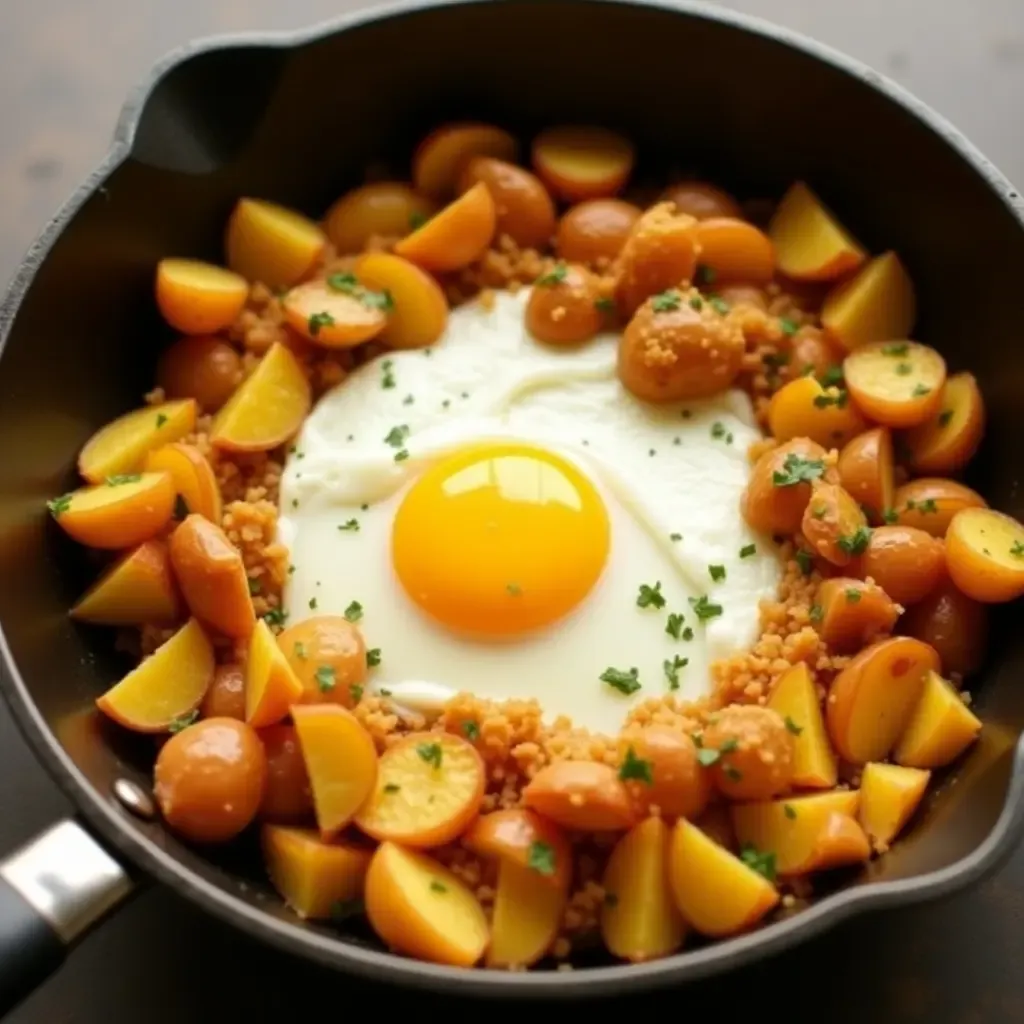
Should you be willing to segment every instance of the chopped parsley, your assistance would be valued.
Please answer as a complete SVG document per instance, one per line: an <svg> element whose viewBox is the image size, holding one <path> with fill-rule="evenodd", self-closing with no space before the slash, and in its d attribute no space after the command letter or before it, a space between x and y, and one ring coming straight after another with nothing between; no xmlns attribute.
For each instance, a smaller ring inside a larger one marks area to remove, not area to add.
<svg viewBox="0 0 1024 1024"><path fill-rule="evenodd" d="M390 359L386 359L381 362L382 372L382 389L393 389L397 385L393 371L393 361Z"/></svg>
<svg viewBox="0 0 1024 1024"><path fill-rule="evenodd" d="M787 317L782 317L779 321L780 328L785 336L791 337L797 333L800 325L792 319Z"/></svg>
<svg viewBox="0 0 1024 1024"><path fill-rule="evenodd" d="M350 532L358 532L360 528L360 525L357 519L352 518L348 520L343 524L339 524L337 528L339 531Z"/></svg>
<svg viewBox="0 0 1024 1024"><path fill-rule="evenodd" d="M309 315L307 324L309 333L313 338L317 337L323 327L329 327L335 325L335 318L328 312L323 311Z"/></svg>
<svg viewBox="0 0 1024 1024"><path fill-rule="evenodd" d="M754 846L748 843L743 846L740 852L742 862L769 881L774 881L776 874L776 855L771 852L761 852Z"/></svg>
<svg viewBox="0 0 1024 1024"><path fill-rule="evenodd" d="M255 596L261 593L262 586L261 581L256 578L249 577L247 580L250 596Z"/></svg>
<svg viewBox="0 0 1024 1024"><path fill-rule="evenodd" d="M334 689L336 682L336 677L335 670L332 666L326 665L320 665L315 672L315 678L318 686L321 692L328 692Z"/></svg>
<svg viewBox="0 0 1024 1024"><path fill-rule="evenodd" d="M795 552L795 558L804 576L810 575L814 567L812 554L804 549L800 549Z"/></svg>
<svg viewBox="0 0 1024 1024"><path fill-rule="evenodd" d="M844 375L842 365L834 365L827 368L821 376L820 381L824 387L836 387L844 383Z"/></svg>
<svg viewBox="0 0 1024 1024"><path fill-rule="evenodd" d="M698 762L705 767L711 767L719 761L721 754L716 748L699 747L697 754Z"/></svg>
<svg viewBox="0 0 1024 1024"><path fill-rule="evenodd" d="M479 737L480 733L479 726L475 721L467 720L462 723L462 732L467 739L474 741Z"/></svg>
<svg viewBox="0 0 1024 1024"><path fill-rule="evenodd" d="M680 639L681 634L684 621L684 615L676 613L670 613L668 617L665 632L676 640Z"/></svg>
<svg viewBox="0 0 1024 1024"><path fill-rule="evenodd" d="M73 497L72 493L68 493L46 502L46 506L54 519L58 519L70 506Z"/></svg>
<svg viewBox="0 0 1024 1024"><path fill-rule="evenodd" d="M305 645L301 642L295 642L293 646L294 655L301 660L307 660L307 655Z"/></svg>
<svg viewBox="0 0 1024 1024"><path fill-rule="evenodd" d="M448 891L445 885L437 879L433 879L430 883L430 887L431 891L439 893L445 893Z"/></svg>
<svg viewBox="0 0 1024 1024"><path fill-rule="evenodd" d="M866 549L870 540L872 531L867 526L860 526L852 535L841 535L836 542L841 551L851 555L861 555Z"/></svg>
<svg viewBox="0 0 1024 1024"><path fill-rule="evenodd" d="M400 786L396 784L392 783L387 783L383 788L385 793L393 794L400 791Z"/></svg>
<svg viewBox="0 0 1024 1024"><path fill-rule="evenodd" d="M546 287L552 287L562 282L566 279L568 268L564 262L558 262L553 269L539 276L535 282L537 286Z"/></svg>
<svg viewBox="0 0 1024 1024"><path fill-rule="evenodd" d="M824 460L814 460L804 458L794 453L790 453L785 459L782 470L777 470L773 472L772 482L775 487L783 487L794 486L801 483L807 483L819 478L824 474L825 469Z"/></svg>
<svg viewBox="0 0 1024 1024"><path fill-rule="evenodd" d="M898 513L895 509L891 508L884 511L882 515L883 522L886 524L893 524L898 522Z"/></svg>
<svg viewBox="0 0 1024 1024"><path fill-rule="evenodd" d="M354 298L366 307L388 312L394 309L394 299L388 290L375 291L362 286L354 275L350 273L331 274L327 279L327 286L333 290L349 295Z"/></svg>
<svg viewBox="0 0 1024 1024"><path fill-rule="evenodd" d="M402 404L408 406L414 404L415 399L413 395L409 393L403 400Z"/></svg>
<svg viewBox="0 0 1024 1024"><path fill-rule="evenodd" d="M385 444L397 449L402 448L410 433L410 428L406 425L399 425L392 428L383 440Z"/></svg>
<svg viewBox="0 0 1024 1024"><path fill-rule="evenodd" d="M700 311L703 307L703 300L698 296L694 296L689 299L689 306L696 311Z"/></svg>
<svg viewBox="0 0 1024 1024"><path fill-rule="evenodd" d="M594 301L595 308L602 312L609 313L614 313L616 308L614 299L610 297L600 297Z"/></svg>
<svg viewBox="0 0 1024 1024"><path fill-rule="evenodd" d="M743 547L739 550L739 558L744 559L750 557L756 554L756 544L750 544Z"/></svg>
<svg viewBox="0 0 1024 1024"><path fill-rule="evenodd" d="M317 599L314 595L314 597L310 599L308 605L311 610L316 610L318 603Z"/></svg>
<svg viewBox="0 0 1024 1024"><path fill-rule="evenodd" d="M638 691L641 687L638 677L638 668L632 667L627 671L609 667L598 678L621 693L628 696Z"/></svg>
<svg viewBox="0 0 1024 1024"><path fill-rule="evenodd" d="M436 743L421 743L417 745L416 750L419 757L425 762L436 768L441 768L443 754L441 744Z"/></svg>
<svg viewBox="0 0 1024 1024"><path fill-rule="evenodd" d="M362 685L352 683L349 688L353 701L358 704L361 700L364 692L364 688Z"/></svg>
<svg viewBox="0 0 1024 1024"><path fill-rule="evenodd" d="M724 580L726 577L726 567L723 565L708 564L708 570L711 580L717 582Z"/></svg>
<svg viewBox="0 0 1024 1024"><path fill-rule="evenodd" d="M666 599L661 593L661 582L657 581L653 587L641 583L636 601L636 606L640 608L650 608L660 609L664 607L666 603Z"/></svg>
<svg viewBox="0 0 1024 1024"><path fill-rule="evenodd" d="M822 621L824 613L823 607L819 604L815 603L810 606L809 612L809 616L812 622L819 623Z"/></svg>
<svg viewBox="0 0 1024 1024"><path fill-rule="evenodd" d="M368 667L376 667L380 665L381 661L381 648L373 648L366 651L366 663Z"/></svg>
<svg viewBox="0 0 1024 1024"><path fill-rule="evenodd" d="M160 413L157 417L156 422L157 429L161 427L168 422L168 417L164 414Z"/></svg>
<svg viewBox="0 0 1024 1024"><path fill-rule="evenodd" d="M547 876L554 875L556 868L556 857L554 847L540 840L531 841L528 853L527 866L538 873Z"/></svg>
<svg viewBox="0 0 1024 1024"><path fill-rule="evenodd" d="M798 736L802 733L803 727L794 722L794 721L791 717L787 715L784 720L786 729L793 735Z"/></svg>
<svg viewBox="0 0 1024 1024"><path fill-rule="evenodd" d="M941 429L947 426L953 417L955 411L951 410L945 410L941 412L938 418L938 423Z"/></svg>
<svg viewBox="0 0 1024 1024"><path fill-rule="evenodd" d="M794 820L796 819L797 815L796 809L787 803L783 805L784 813L787 819Z"/></svg>
<svg viewBox="0 0 1024 1024"><path fill-rule="evenodd" d="M915 386L912 392L912 397L916 398L925 396L931 393L932 389L918 382Z"/></svg>
<svg viewBox="0 0 1024 1024"><path fill-rule="evenodd" d="M905 507L907 511L911 511L915 510L923 514L936 513L939 511L936 500L933 497L916 502L912 499L908 500Z"/></svg>
<svg viewBox="0 0 1024 1024"><path fill-rule="evenodd" d="M681 303L681 295L677 290L671 289L662 292L654 296L652 300L652 308L654 312L669 312L679 310Z"/></svg>
<svg viewBox="0 0 1024 1024"><path fill-rule="evenodd" d="M1024 542L1017 540L1012 545L1009 552L1011 556L1018 558L1024 558Z"/></svg>
<svg viewBox="0 0 1024 1024"><path fill-rule="evenodd" d="M719 421L715 421L711 427L710 434L713 439L721 439L725 437L727 432L725 426Z"/></svg>
<svg viewBox="0 0 1024 1024"><path fill-rule="evenodd" d="M689 602L695 613L702 622L714 618L723 614L723 606L711 603L706 595L703 595L698 598L689 597Z"/></svg>
<svg viewBox="0 0 1024 1024"><path fill-rule="evenodd" d="M884 355L895 357L902 357L907 355L909 351L909 344L904 342L893 344L883 346L881 350Z"/></svg>
<svg viewBox="0 0 1024 1024"><path fill-rule="evenodd" d="M840 409L844 408L848 402L848 394L845 390L837 388L830 388L829 390L835 392L834 394L825 393L816 396L813 400L813 405L817 408L826 408L830 406L834 406Z"/></svg>
<svg viewBox="0 0 1024 1024"><path fill-rule="evenodd" d="M668 681L670 690L676 690L680 687L679 676L679 670L688 666L688 658L681 657L677 655L670 659L663 660L663 670Z"/></svg>
<svg viewBox="0 0 1024 1024"><path fill-rule="evenodd" d="M198 708L193 710L173 719L168 726L168 733L175 734L180 732L197 721L199 714Z"/></svg>
<svg viewBox="0 0 1024 1024"><path fill-rule="evenodd" d="M692 641L694 637L694 633L692 627L685 627L682 632L681 639L686 642Z"/></svg>
<svg viewBox="0 0 1024 1024"><path fill-rule="evenodd" d="M429 219L427 215L420 211L412 211L409 216L409 226L411 230L416 230L424 225Z"/></svg>
<svg viewBox="0 0 1024 1024"><path fill-rule="evenodd" d="M904 362L896 364L895 370L896 374L902 376L908 376L912 371L912 367L910 363Z"/></svg>
<svg viewBox="0 0 1024 1024"><path fill-rule="evenodd" d="M363 615L363 606L357 601L352 601L346 608L343 613L344 618L351 623L355 623L361 619Z"/></svg>
<svg viewBox="0 0 1024 1024"><path fill-rule="evenodd" d="M394 462L400 462L404 461L408 459L410 455L409 451L407 449L403 449L395 453L394 458Z"/></svg>
<svg viewBox="0 0 1024 1024"><path fill-rule="evenodd" d="M119 474L106 477L105 482L107 486L114 487L139 482L142 478L142 474L137 473L135 474Z"/></svg>
<svg viewBox="0 0 1024 1024"><path fill-rule="evenodd" d="M694 278L697 283L709 285L714 283L717 275L713 268L703 265L698 265L695 274Z"/></svg>
<svg viewBox="0 0 1024 1024"><path fill-rule="evenodd" d="M850 587L845 589L845 598L848 603L856 603L861 600L862 594L858 588L854 587Z"/></svg>
<svg viewBox="0 0 1024 1024"><path fill-rule="evenodd" d="M652 766L651 762L637 757L634 747L630 745L627 750L625 757L619 769L619 779L623 781L639 781L649 785L653 784Z"/></svg>
<svg viewBox="0 0 1024 1024"><path fill-rule="evenodd" d="M507 593L512 596L520 596L522 593L522 589L520 585L511 581L506 586Z"/></svg>
<svg viewBox="0 0 1024 1024"><path fill-rule="evenodd" d="M265 622L270 626L283 626L288 616L287 612L280 608L272 608L262 615Z"/></svg>
<svg viewBox="0 0 1024 1024"><path fill-rule="evenodd" d="M678 542L683 539L682 534L678 533L673 533L669 535L670 541L674 542Z"/></svg>
<svg viewBox="0 0 1024 1024"><path fill-rule="evenodd" d="M713 309L721 315L723 316L729 313L730 309L729 303L717 296L713 296L709 298L709 302Z"/></svg>

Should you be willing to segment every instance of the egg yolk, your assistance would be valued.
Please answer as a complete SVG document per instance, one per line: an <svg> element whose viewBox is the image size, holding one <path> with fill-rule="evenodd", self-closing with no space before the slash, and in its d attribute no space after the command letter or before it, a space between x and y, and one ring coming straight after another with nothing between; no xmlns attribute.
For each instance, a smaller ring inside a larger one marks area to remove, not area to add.
<svg viewBox="0 0 1024 1024"><path fill-rule="evenodd" d="M608 556L610 532L607 512L595 487L571 463L543 449L523 445L493 444L466 450L442 460L424 473L407 492L395 516L392 537L392 558L397 577L411 599L429 616L454 631L484 637L510 637L548 626L565 616L587 596L600 577Z"/></svg>

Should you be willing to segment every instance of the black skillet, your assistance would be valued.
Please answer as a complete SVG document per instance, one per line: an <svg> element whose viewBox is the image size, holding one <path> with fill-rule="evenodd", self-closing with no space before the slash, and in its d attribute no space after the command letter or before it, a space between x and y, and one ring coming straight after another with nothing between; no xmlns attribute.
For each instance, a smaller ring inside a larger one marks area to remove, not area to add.
<svg viewBox="0 0 1024 1024"><path fill-rule="evenodd" d="M1016 742L1024 722L1024 638L1017 606L1003 609L976 693L986 729L979 744L936 792L908 837L897 848L808 909L744 936L636 967L595 963L575 972L502 973L444 968L391 956L356 926L331 928L301 923L285 910L265 882L251 842L207 855L187 847L144 814L152 749L98 724L91 703L123 670L106 633L73 627L65 614L92 569L47 519L44 500L73 486L75 454L94 428L139 403L165 338L150 295L154 264L168 254L219 258L225 216L239 194L269 197L318 215L374 161L404 168L413 143L438 122L473 116L526 135L552 122L598 123L622 130L639 144L641 177L684 167L748 196L776 197L795 178L809 179L872 250L897 249L908 263L921 300L917 336L941 349L953 369L970 368L981 382L990 415L987 437L972 480L999 509L1023 516L1022 472L1024 201L990 163L934 112L868 68L792 33L711 6L689 3L504 0L498 2L420 3L358 15L297 35L245 35L188 47L163 62L125 107L110 154L44 231L23 262L0 308L0 580L4 694L37 755L81 811L79 820L63 822L0 865L0 1011L9 1007L60 962L66 947L128 896L141 878L156 878L237 927L303 957L388 983L503 998L592 996L687 982L781 950L856 912L938 897L977 880L1013 848L1024 827L1023 766Z"/></svg>

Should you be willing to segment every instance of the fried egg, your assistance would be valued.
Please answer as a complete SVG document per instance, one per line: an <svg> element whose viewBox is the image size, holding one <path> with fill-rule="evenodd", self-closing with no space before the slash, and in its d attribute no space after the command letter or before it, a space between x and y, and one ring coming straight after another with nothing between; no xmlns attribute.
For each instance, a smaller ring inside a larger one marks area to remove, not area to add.
<svg viewBox="0 0 1024 1024"><path fill-rule="evenodd" d="M371 673L372 685L403 707L431 713L460 690L490 699L536 698L549 719L563 714L590 730L615 734L633 704L670 692L690 701L710 692L710 663L749 647L757 636L760 600L775 593L781 570L770 539L753 535L740 516L740 498L749 476L748 446L759 436L748 397L738 390L704 401L658 407L640 403L616 379L617 334L608 333L579 348L552 349L532 339L523 325L527 290L455 309L442 339L432 349L396 352L368 362L320 400L292 450L283 475L279 538L290 548L292 566L284 601L291 623L318 614L345 615L359 624L379 664Z"/></svg>

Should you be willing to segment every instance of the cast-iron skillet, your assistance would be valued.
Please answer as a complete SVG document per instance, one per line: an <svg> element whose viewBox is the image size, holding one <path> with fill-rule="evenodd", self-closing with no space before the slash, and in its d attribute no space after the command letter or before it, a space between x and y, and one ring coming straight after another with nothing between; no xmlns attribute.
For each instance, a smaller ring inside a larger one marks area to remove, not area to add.
<svg viewBox="0 0 1024 1024"><path fill-rule="evenodd" d="M0 315L0 446L0 571L5 695L36 753L82 812L82 824L64 822L0 866L0 1010L57 964L65 946L131 892L136 866L244 930L312 960L396 984L502 997L598 995L695 979L782 949L859 910L932 898L975 881L1013 847L1024 825L1022 752L1015 743L1024 723L1024 631L1007 629L1014 608L997 621L988 666L975 688L986 729L980 742L929 803L913 831L895 850L807 910L741 937L640 966L597 964L575 972L502 973L448 969L388 955L365 932L300 924L271 893L250 843L204 855L184 845L155 823L129 814L113 793L123 779L147 786L152 749L98 723L91 703L124 669L106 632L76 628L65 613L94 570L44 515L44 500L73 486L76 451L96 427L138 404L166 335L155 314L151 285L155 262L167 254L220 258L222 228L234 200L243 194L272 198L315 214L359 179L367 162L390 161L403 172L413 143L440 121L474 116L528 134L551 122L590 122L621 129L637 142L645 174L684 168L725 184L741 196L777 196L795 177L810 180L873 251L894 247L907 260L921 300L917 337L939 347L954 369L970 368L980 379L991 417L975 483L996 507L1022 517L1024 357L1021 353L1024 203L1003 177L940 117L877 74L817 44L743 16L699 4L510 0L500 3L418 4L350 17L306 33L217 40L189 47L166 60L125 108L110 154L34 244L6 296Z"/></svg>

